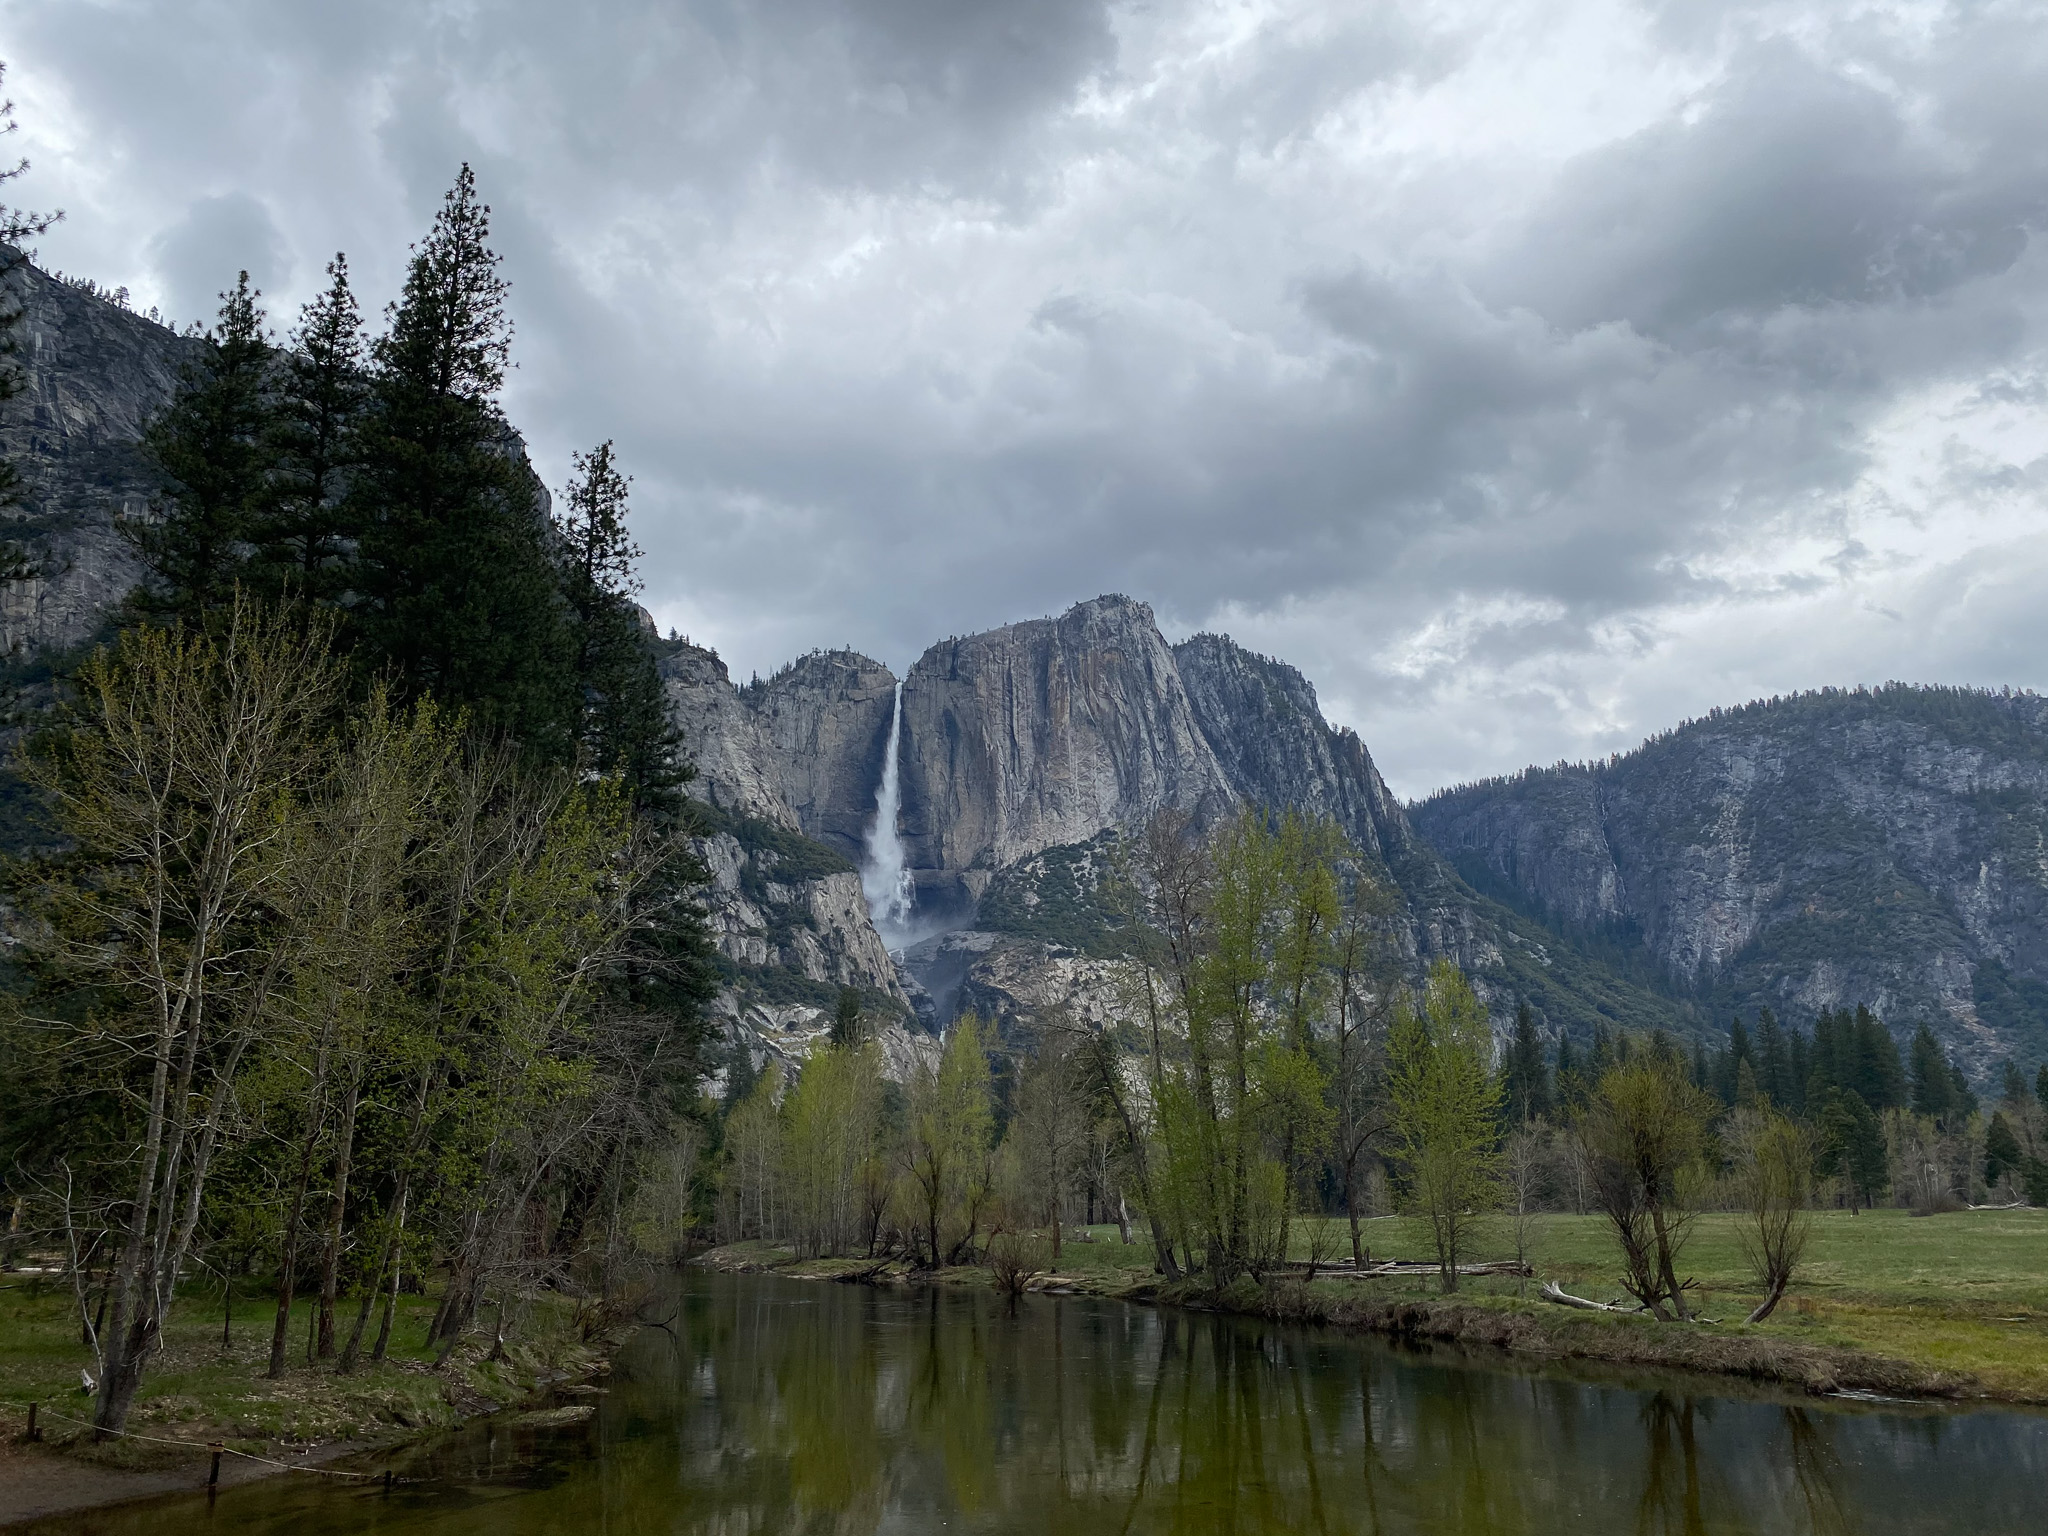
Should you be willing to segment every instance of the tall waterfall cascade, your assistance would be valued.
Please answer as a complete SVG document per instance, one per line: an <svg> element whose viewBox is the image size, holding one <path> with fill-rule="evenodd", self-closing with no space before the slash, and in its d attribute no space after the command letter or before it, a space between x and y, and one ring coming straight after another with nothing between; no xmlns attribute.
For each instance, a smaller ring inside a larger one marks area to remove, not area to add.
<svg viewBox="0 0 2048 1536"><path fill-rule="evenodd" d="M903 684L897 681L883 772L877 793L875 815L868 834L861 873L862 886L875 927L885 946L895 952L910 940L910 922L915 893L898 826L901 807L900 778Z"/></svg>

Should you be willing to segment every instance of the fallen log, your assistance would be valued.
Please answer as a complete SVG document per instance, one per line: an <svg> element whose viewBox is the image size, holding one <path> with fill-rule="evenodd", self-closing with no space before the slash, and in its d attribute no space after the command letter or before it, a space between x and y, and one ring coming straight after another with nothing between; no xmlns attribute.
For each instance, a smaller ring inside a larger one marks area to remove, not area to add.
<svg viewBox="0 0 2048 1536"><path fill-rule="evenodd" d="M1371 1263L1360 1269L1342 1262L1317 1266L1312 1277L1341 1276L1368 1278L1386 1278L1431 1275L1440 1273L1440 1266L1432 1261L1387 1260ZM1505 1276L1529 1277L1534 1272L1528 1264L1512 1261L1486 1261L1456 1266L1456 1272L1460 1277ZM1301 1272L1306 1266L1290 1266L1291 1271Z"/></svg>
<svg viewBox="0 0 2048 1536"><path fill-rule="evenodd" d="M1545 1282L1538 1292L1542 1299L1565 1307L1599 1312L1631 1314L1647 1310L1640 1305L1633 1307L1598 1302L1564 1292L1556 1282Z"/></svg>

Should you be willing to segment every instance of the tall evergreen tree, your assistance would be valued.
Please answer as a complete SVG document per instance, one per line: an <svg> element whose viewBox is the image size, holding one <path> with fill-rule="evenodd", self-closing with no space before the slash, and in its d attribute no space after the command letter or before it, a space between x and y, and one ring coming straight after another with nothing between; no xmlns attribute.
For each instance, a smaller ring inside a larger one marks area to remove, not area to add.
<svg viewBox="0 0 2048 1536"><path fill-rule="evenodd" d="M1761 1007L1758 1012L1755 1053L1760 1088L1770 1103L1780 1108L1788 1108L1792 1101L1790 1064L1784 1034L1769 1007Z"/></svg>
<svg viewBox="0 0 2048 1536"><path fill-rule="evenodd" d="M1729 1046L1723 1058L1714 1088L1724 1104L1734 1104L1739 1098L1738 1085L1741 1065L1750 1063L1754 1074L1753 1052L1749 1033L1739 1014L1731 1020Z"/></svg>
<svg viewBox="0 0 2048 1536"><path fill-rule="evenodd" d="M574 751L573 642L533 478L497 405L511 344L506 282L488 242L489 215L465 163L427 238L416 248L386 335L375 342L354 521L359 531L352 610L366 665L389 665L405 690L430 692L445 703L466 707L486 727L507 730L536 757L565 762Z"/></svg>
<svg viewBox="0 0 2048 1536"><path fill-rule="evenodd" d="M1568 1035L1560 1031L1553 1069L1554 1098L1559 1111L1575 1110L1583 1100L1585 1085Z"/></svg>
<svg viewBox="0 0 2048 1536"><path fill-rule="evenodd" d="M1794 1027L1786 1031L1786 1054L1787 1070L1785 1082L1786 1107L1796 1114L1805 1114L1809 1106L1807 1087L1811 1072L1811 1050L1807 1036Z"/></svg>
<svg viewBox="0 0 2048 1536"><path fill-rule="evenodd" d="M1857 1093L1836 1088L1829 1090L1820 1118L1821 1144L1819 1166L1821 1173L1842 1175L1850 1190L1852 1213L1859 1204L1873 1204L1890 1184L1882 1125L1872 1107Z"/></svg>
<svg viewBox="0 0 2048 1536"><path fill-rule="evenodd" d="M1517 1003L1514 1040L1509 1048L1503 1085L1503 1116L1509 1124L1524 1124L1550 1115L1551 1095L1541 1043L1529 1004L1524 1000Z"/></svg>
<svg viewBox="0 0 2048 1536"><path fill-rule="evenodd" d="M2004 1114L2000 1112L1993 1115L1986 1134L1984 1178L1987 1185L1995 1186L2006 1173L2022 1170L2025 1160L2022 1150Z"/></svg>
<svg viewBox="0 0 2048 1536"><path fill-rule="evenodd" d="M279 373L268 446L273 466L269 492L249 537L253 552L246 578L252 587L271 595L289 592L314 602L340 598L347 573L342 565L353 532L343 512L347 480L359 463L358 434L366 390L363 330L358 305L350 286L345 255L338 253L326 269L330 281L325 293L303 307Z"/></svg>
<svg viewBox="0 0 2048 1536"><path fill-rule="evenodd" d="M273 407L269 387L272 353L258 299L245 270L223 300L216 326L206 334L204 354L185 368L178 396L145 432L145 447L164 477L165 491L154 520L127 526L151 574L138 600L145 611L194 623L228 603L247 553L247 540L261 517L270 484L268 443Z"/></svg>
<svg viewBox="0 0 2048 1536"><path fill-rule="evenodd" d="M623 774L642 802L671 806L684 777L679 735L668 716L647 628L634 598L641 586L633 570L640 553L625 529L630 480L619 472L608 440L590 452L573 456L577 475L565 491L563 515L556 522L564 592L573 615L579 746L592 767Z"/></svg>
<svg viewBox="0 0 2048 1536"><path fill-rule="evenodd" d="M1911 1107L1914 1113L1932 1118L1945 1125L1953 1119L1958 1108L1954 1081L1947 1061L1929 1027L1923 1022L1917 1029L1910 1045L1911 1079Z"/></svg>
<svg viewBox="0 0 2048 1536"><path fill-rule="evenodd" d="M1850 1085L1875 1111L1904 1106L1907 1097L1906 1077L1897 1043L1879 1019L1865 1005L1858 1005L1850 1028L1853 1032L1855 1067Z"/></svg>

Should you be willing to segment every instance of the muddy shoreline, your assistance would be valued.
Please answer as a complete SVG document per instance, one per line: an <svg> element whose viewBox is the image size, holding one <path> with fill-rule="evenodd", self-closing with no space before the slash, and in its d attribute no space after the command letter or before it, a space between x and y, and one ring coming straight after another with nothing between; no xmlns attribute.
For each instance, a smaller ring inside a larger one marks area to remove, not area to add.
<svg viewBox="0 0 2048 1536"><path fill-rule="evenodd" d="M1294 1324L1327 1326L1405 1343L1453 1346L1527 1363L1578 1363L1663 1372L1818 1396L1858 1396L1930 1403L2036 1406L2048 1403L2041 1395L2001 1390L1971 1374L1840 1346L1805 1344L1720 1325L1660 1323L1648 1318L1579 1312L1533 1300L1361 1295L1359 1281L1279 1279L1255 1286L1243 1281L1220 1293L1186 1282L1171 1286L1154 1279L1105 1281L1099 1275L1050 1273L1034 1276L1025 1289L1034 1294L1079 1295ZM972 1267L919 1272L903 1261L763 1259L760 1255L712 1248L691 1261L704 1267L801 1279L884 1285L930 1284L990 1288L989 1271Z"/></svg>

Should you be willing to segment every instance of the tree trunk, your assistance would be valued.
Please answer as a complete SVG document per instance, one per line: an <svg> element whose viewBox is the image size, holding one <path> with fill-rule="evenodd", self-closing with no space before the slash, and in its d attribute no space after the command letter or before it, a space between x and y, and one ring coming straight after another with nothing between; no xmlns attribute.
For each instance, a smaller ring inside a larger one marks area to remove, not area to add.
<svg viewBox="0 0 2048 1536"><path fill-rule="evenodd" d="M1358 1212L1355 1166L1355 1160L1347 1160L1345 1167L1344 1194L1354 1269L1362 1269L1364 1265L1361 1224Z"/></svg>
<svg viewBox="0 0 2048 1536"><path fill-rule="evenodd" d="M319 1359L331 1359L335 1353L335 1317L347 1195L351 1172L354 1129L360 1097L360 1072L348 1079L336 1135L336 1164L323 1247L316 1354Z"/></svg>
<svg viewBox="0 0 2048 1536"><path fill-rule="evenodd" d="M1786 1288L1784 1283L1774 1285L1764 1299L1744 1320L1751 1324L1763 1322L1774 1310L1784 1295Z"/></svg>
<svg viewBox="0 0 2048 1536"><path fill-rule="evenodd" d="M284 1231L279 1276L278 1302L266 1376L274 1380L283 1376L288 1342L290 1313L295 1297L298 1250L304 1203L310 1180L311 1165L324 1112L324 1086L326 1071L326 1053L323 1049L316 1061L315 1075L309 1100L308 1125L297 1180Z"/></svg>
<svg viewBox="0 0 2048 1536"><path fill-rule="evenodd" d="M1660 1275L1667 1297L1680 1321L1689 1321L1689 1312L1675 1275L1664 1214L1660 1206L1652 1206L1651 1215L1657 1241Z"/></svg>

